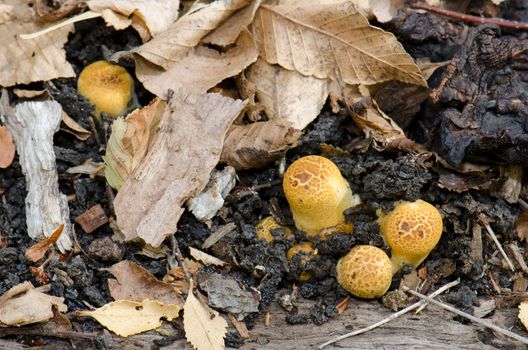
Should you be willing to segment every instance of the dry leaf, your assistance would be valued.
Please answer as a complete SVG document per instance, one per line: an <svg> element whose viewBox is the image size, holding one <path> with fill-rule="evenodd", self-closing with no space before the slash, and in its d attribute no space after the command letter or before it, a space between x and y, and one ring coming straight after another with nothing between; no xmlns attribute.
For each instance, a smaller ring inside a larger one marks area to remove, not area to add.
<svg viewBox="0 0 528 350"><path fill-rule="evenodd" d="M64 303L64 298L52 296L42 293L50 288L47 286L41 287L37 289L29 282L24 282L15 286L10 289L0 297L0 326L18 326L47 321L53 317L52 305L57 305L59 312L67 312L67 307Z"/></svg>
<svg viewBox="0 0 528 350"><path fill-rule="evenodd" d="M179 5L179 0L90 0L86 2L88 6L92 11L103 13L106 10L110 10L116 14L129 20L129 24L136 22L145 28L151 36L155 36L166 30L178 17ZM114 23L108 16L108 11L107 16L102 15L108 25L119 25L120 22ZM149 37L142 38L144 41ZM118 17L113 17L117 20Z"/></svg>
<svg viewBox="0 0 528 350"><path fill-rule="evenodd" d="M224 47L234 43L237 38L244 29L247 28L252 21L257 10L261 3L261 0L253 0L250 5L242 9L234 14L226 20L216 29L205 36L201 41L202 43L215 45Z"/></svg>
<svg viewBox="0 0 528 350"><path fill-rule="evenodd" d="M106 163L105 174L108 183L115 189L120 190L124 182L132 173L146 154L149 144L154 136L162 114L166 107L166 103L158 98L155 98L149 105L134 111L125 118L117 118L112 125L112 132L107 144L106 153L103 159Z"/></svg>
<svg viewBox="0 0 528 350"><path fill-rule="evenodd" d="M43 238L42 240L28 248L25 253L25 257L32 262L36 262L43 258L46 253L52 248L52 246L58 239L62 233L64 228L64 224L62 224L48 237Z"/></svg>
<svg viewBox="0 0 528 350"><path fill-rule="evenodd" d="M266 108L269 119L283 119L289 121L294 129L302 130L318 116L328 96L328 85L326 80L304 76L297 72L288 70L276 65L271 65L259 58L245 73L247 80L254 84L256 91L256 95L259 100Z"/></svg>
<svg viewBox="0 0 528 350"><path fill-rule="evenodd" d="M25 1L13 0L4 0L4 5L12 6L9 20L0 24L0 38L8 39L9 47L0 56L0 86L7 87L19 84L27 84L38 81L46 81L57 78L75 77L75 74L71 66L66 60L65 53L63 47L68 38L68 34L73 30L73 25L66 26L35 39L27 40L20 39L19 34L36 32L42 29L34 20L32 10Z"/></svg>
<svg viewBox="0 0 528 350"><path fill-rule="evenodd" d="M202 262L206 265L219 266L225 266L227 263L221 260L202 251L192 247L189 247L189 252L190 254L193 258Z"/></svg>
<svg viewBox="0 0 528 350"><path fill-rule="evenodd" d="M250 0L218 0L191 11L181 17L175 22L165 31L157 36L134 51L136 53L148 61L165 69L169 69L172 65L176 63L189 53L189 49L197 46L201 39L234 13L248 5Z"/></svg>
<svg viewBox="0 0 528 350"><path fill-rule="evenodd" d="M186 338L196 350L224 350L224 338L227 331L228 324L216 311L206 307L194 296L193 292L192 283L184 306L184 327Z"/></svg>
<svg viewBox="0 0 528 350"><path fill-rule="evenodd" d="M203 46L199 46L190 50L188 54L181 58L165 71L140 57L136 57L136 75L147 90L160 97L166 98L168 89L175 90L180 88L191 93L203 93L227 78L238 74L257 59L258 53L255 42L248 31L244 30L231 48L224 53L220 53L216 50Z"/></svg>
<svg viewBox="0 0 528 350"><path fill-rule="evenodd" d="M296 145L302 133L298 130L294 129L288 121L276 120L260 122L244 125L232 125L227 134L220 160L234 167L238 170L242 169L261 168L265 166L270 162L280 157L285 150Z"/></svg>
<svg viewBox="0 0 528 350"><path fill-rule="evenodd" d="M528 301L522 301L519 305L519 312L518 317L519 319L528 331Z"/></svg>
<svg viewBox="0 0 528 350"><path fill-rule="evenodd" d="M37 17L37 21L40 23L45 23L54 22L63 18L75 12L77 12L84 8L84 1L80 0L56 0L52 1L44 0L37 0L35 5L35 9Z"/></svg>
<svg viewBox="0 0 528 350"><path fill-rule="evenodd" d="M62 129L70 133L80 140L85 141L90 138L91 134L92 133L81 126L72 118L65 112L63 111L61 115L61 119L64 124L69 128L67 129Z"/></svg>
<svg viewBox="0 0 528 350"><path fill-rule="evenodd" d="M164 113L160 122L159 129L145 157L117 194L114 204L118 225L127 240L133 240L139 237L152 246L159 246L167 236L174 233L183 210L182 206L185 201L203 190L209 181L211 173L219 160L227 129L244 108L245 104L242 100L236 100L216 94L188 95L180 91L176 91Z"/></svg>
<svg viewBox="0 0 528 350"><path fill-rule="evenodd" d="M26 216L29 236L35 240L51 234L59 225L64 224L64 231L57 241L57 246L62 253L71 249L72 245L71 236L71 225L69 217L69 209L66 196L59 191L58 180L53 143L53 135L59 128L62 109L59 103L52 101L26 102L20 103L13 109L9 104L7 93L4 89L1 97L0 106L0 114L4 119L6 125L13 137L16 145L20 164L25 175L28 193L25 200Z"/></svg>
<svg viewBox="0 0 528 350"><path fill-rule="evenodd" d="M127 300L119 300L107 304L93 311L77 311L75 315L92 317L105 327L120 336L126 337L157 328L162 325L161 318L170 321L178 317L180 309L176 304L164 304L155 300L145 300L141 303Z"/></svg>
<svg viewBox="0 0 528 350"><path fill-rule="evenodd" d="M524 212L520 213L516 221L515 226L518 238L522 241L528 241L528 211L522 211Z"/></svg>
<svg viewBox="0 0 528 350"><path fill-rule="evenodd" d="M0 126L0 168L5 168L9 167L14 159L16 149L12 139L11 135L8 130L8 129L3 126Z"/></svg>
<svg viewBox="0 0 528 350"><path fill-rule="evenodd" d="M333 0L313 1L292 0L276 5L261 5L252 24L252 29L261 57L271 64L278 64L289 70L296 70L304 75L324 79L329 78L334 79L339 78L349 84L363 84L368 85L390 80L396 80L419 85L426 85L419 69L393 34L369 25L367 19L356 10L353 3L347 0Z"/></svg>
<svg viewBox="0 0 528 350"><path fill-rule="evenodd" d="M157 300L166 304L175 304L179 306L183 306L183 301L170 284L159 281L153 274L144 268L132 262L124 260L116 264L107 269L116 279L108 278L108 285L110 294L114 300L128 300L140 302L146 299Z"/></svg>
<svg viewBox="0 0 528 350"><path fill-rule="evenodd" d="M378 22L383 23L389 22L405 4L405 0L352 0L359 12L369 19L375 18Z"/></svg>
<svg viewBox="0 0 528 350"><path fill-rule="evenodd" d="M87 159L80 165L68 168L65 173L72 174L84 174L89 175L89 177L93 179L96 176L104 176L103 172L105 169L105 164L101 162L94 162L92 158Z"/></svg>

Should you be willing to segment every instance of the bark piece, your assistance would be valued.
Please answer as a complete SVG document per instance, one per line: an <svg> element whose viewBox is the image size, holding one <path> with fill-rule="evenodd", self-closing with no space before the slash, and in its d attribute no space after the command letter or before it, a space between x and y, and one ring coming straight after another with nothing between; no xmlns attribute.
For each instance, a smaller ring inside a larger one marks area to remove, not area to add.
<svg viewBox="0 0 528 350"><path fill-rule="evenodd" d="M80 215L75 218L75 222L79 224L86 233L90 233L94 231L108 222L109 220L100 204L97 204L84 212Z"/></svg>
<svg viewBox="0 0 528 350"><path fill-rule="evenodd" d="M171 99L161 119L159 129L145 157L117 195L114 204L118 225L127 241L140 238L152 246L159 246L167 236L175 232L178 221L183 211L182 204L205 188L209 180L212 171L218 162L228 127L241 112L245 105L243 101L233 99L216 94L188 95L178 90Z"/></svg>
<svg viewBox="0 0 528 350"><path fill-rule="evenodd" d="M31 238L39 240L52 234L59 225L64 224L64 230L56 243L61 253L72 249L71 233L71 224L69 218L69 209L66 196L59 191L58 178L53 147L53 135L59 128L62 110L60 104L54 101L34 102L24 102L17 105L14 110L9 106L7 93L2 93L2 100L0 104L0 112L5 120L6 125L13 136L16 145L20 163L26 179L26 187L28 192L25 202L28 233Z"/></svg>

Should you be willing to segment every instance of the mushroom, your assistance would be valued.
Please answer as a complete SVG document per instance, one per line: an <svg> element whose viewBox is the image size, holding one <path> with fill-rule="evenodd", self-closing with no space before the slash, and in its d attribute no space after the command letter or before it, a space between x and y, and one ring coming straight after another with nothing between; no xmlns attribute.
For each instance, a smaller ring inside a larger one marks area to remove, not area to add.
<svg viewBox="0 0 528 350"><path fill-rule="evenodd" d="M366 245L358 245L349 250L351 251L338 260L336 268L336 275L338 283L349 292L355 296L363 298L371 299L380 297L384 295L390 286L392 279L392 267L390 259L384 251L374 246Z"/></svg>
<svg viewBox="0 0 528 350"><path fill-rule="evenodd" d="M380 230L385 242L391 249L391 259L393 266L393 272L396 273L404 264L415 267L422 263L423 261L434 248L440 240L443 228L442 218L438 210L431 204L422 200L418 200L414 202L407 202L403 201L396 204L395 208L388 214L379 218L378 222L380 226Z"/></svg>
<svg viewBox="0 0 528 350"><path fill-rule="evenodd" d="M101 112L103 112L114 118L121 115L125 114L135 95L134 90L134 82L132 78L125 68L103 60L91 63L83 69L78 78L77 87L79 94L89 100L95 107L95 116L99 117Z"/></svg>
<svg viewBox="0 0 528 350"><path fill-rule="evenodd" d="M306 268L307 264L313 257L317 255L317 252L311 242L303 242L295 245L288 250L287 255L287 259L291 261L300 255L299 260L299 265L301 269ZM309 271L303 271L298 277L297 275L297 280L301 282L305 282L309 280L313 277L313 273Z"/></svg>
<svg viewBox="0 0 528 350"><path fill-rule="evenodd" d="M268 216L257 223L257 225L255 226L258 239L267 241L268 243L272 243L273 239L273 234L272 236L271 230L279 229L283 229L284 235L287 237L291 237L292 235L291 229L285 226L280 225L276 221L272 216Z"/></svg>
<svg viewBox="0 0 528 350"><path fill-rule="evenodd" d="M352 225L345 223L344 211L360 203L359 197L352 194L348 182L344 179L336 165L331 161L321 156L305 156L292 163L284 174L283 187L285 195L290 207L296 227L300 230L306 232L308 236L316 236L325 228L337 227L342 230L352 231Z"/></svg>

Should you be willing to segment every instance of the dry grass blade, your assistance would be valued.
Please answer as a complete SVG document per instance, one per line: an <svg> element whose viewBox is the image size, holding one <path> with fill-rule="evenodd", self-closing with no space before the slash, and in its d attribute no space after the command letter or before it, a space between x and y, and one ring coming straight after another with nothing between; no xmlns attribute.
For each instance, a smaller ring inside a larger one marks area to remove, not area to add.
<svg viewBox="0 0 528 350"><path fill-rule="evenodd" d="M419 69L397 40L394 35L369 25L367 19L357 11L352 2L344 0L306 1L290 1L283 5L261 5L252 24L252 30L261 55L268 63L279 64L285 68L298 71L304 75L335 79L339 73L344 82L351 84L363 84L368 85L390 80L396 80L419 85L427 85Z"/></svg>

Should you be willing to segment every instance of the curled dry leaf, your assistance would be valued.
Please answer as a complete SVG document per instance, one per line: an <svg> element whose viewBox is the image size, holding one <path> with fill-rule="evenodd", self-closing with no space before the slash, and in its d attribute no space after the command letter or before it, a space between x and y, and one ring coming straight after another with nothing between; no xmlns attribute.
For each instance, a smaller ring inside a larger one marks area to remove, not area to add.
<svg viewBox="0 0 528 350"><path fill-rule="evenodd" d="M51 235L42 239L42 240L28 248L25 253L25 257L32 262L36 262L43 258L46 253L51 249L53 245L58 239L62 233L64 228L64 224L61 224Z"/></svg>
<svg viewBox="0 0 528 350"><path fill-rule="evenodd" d="M68 127L68 128L64 130L72 134L77 138L80 140L85 141L91 136L91 132L87 130L81 126L72 118L66 113L63 110L61 117L62 122Z"/></svg>
<svg viewBox="0 0 528 350"><path fill-rule="evenodd" d="M247 6L251 2L248 0L218 0L189 12L180 18L175 22L166 30L155 37L134 51L139 55L148 61L165 69L168 69L189 53L189 49L197 46L202 38L217 27L235 12Z"/></svg>
<svg viewBox="0 0 528 350"><path fill-rule="evenodd" d="M234 167L238 170L242 169L261 168L265 166L270 162L279 158L288 147L292 147L296 145L302 133L300 130L293 129L288 121L278 119L269 121L260 122L244 125L232 125L228 131L222 152L221 161L226 163Z"/></svg>
<svg viewBox="0 0 528 350"><path fill-rule="evenodd" d="M247 80L255 86L257 99L266 107L266 111L269 119L281 119L289 121L294 129L302 130L317 117L323 106L328 96L328 84L326 80L308 76L304 76L296 71L290 71L276 65L271 65L262 59L258 59L254 64L252 64L245 74Z"/></svg>
<svg viewBox="0 0 528 350"><path fill-rule="evenodd" d="M60 312L66 312L67 308L62 297L51 296L43 293L43 291L47 291L49 287L45 286L36 289L30 282L24 282L15 286L10 289L0 297L0 326L18 326L47 321L53 317L52 305L56 305Z"/></svg>
<svg viewBox="0 0 528 350"><path fill-rule="evenodd" d="M9 38L9 49L4 50L0 58L0 86L7 87L19 84L27 84L38 81L46 81L62 77L74 77L75 73L66 59L63 47L68 38L68 34L73 30L73 25L68 25L35 39L25 40L20 38L19 34L36 32L43 28L34 21L32 10L25 1L13 0L4 0L3 5L8 7L9 20L2 22L0 19L0 38Z"/></svg>
<svg viewBox="0 0 528 350"><path fill-rule="evenodd" d="M204 305L194 296L193 292L192 283L184 306L184 327L186 338L196 350L224 350L224 337L227 331L228 323L221 317L217 311L211 309Z"/></svg>
<svg viewBox="0 0 528 350"><path fill-rule="evenodd" d="M119 20L116 16L122 17L140 33L149 33L144 37L142 36L143 41L149 40L150 36L155 36L166 30L177 18L180 4L179 0L147 0L90 0L86 3L92 11L103 13L103 17L108 25L118 25L119 27L120 22L115 22L111 19ZM114 13L114 18L104 14L108 10Z"/></svg>
<svg viewBox="0 0 528 350"><path fill-rule="evenodd" d="M127 300L119 300L107 304L93 311L77 311L76 316L86 316L94 318L102 325L118 335L125 337L158 328L161 324L161 319L163 318L170 321L178 317L180 309L176 304L164 304L155 300L145 300L141 303Z"/></svg>
<svg viewBox="0 0 528 350"><path fill-rule="evenodd" d="M244 102L215 94L189 95L179 90L174 93L163 115L157 132L145 157L117 194L114 204L118 225L127 241L140 238L152 246L159 246L167 236L174 233L183 210L182 206L185 201L203 190L209 181L211 173L219 160L227 129L246 106Z"/></svg>
<svg viewBox="0 0 528 350"><path fill-rule="evenodd" d="M297 0L275 5L261 5L251 26L261 57L271 64L278 64L289 70L296 70L304 75L320 78L340 79L349 84L363 84L368 85L390 80L396 80L425 86L426 82L421 75L420 70L393 34L369 25L367 19L357 11L353 3L347 0L304 1Z"/></svg>
<svg viewBox="0 0 528 350"><path fill-rule="evenodd" d="M150 272L144 268L130 261L125 260L115 264L106 270L110 272L116 279L108 278L108 284L110 295L116 300L128 300L140 302L146 299L157 300L166 304L175 304L179 306L183 306L183 299L179 296L171 285L160 281Z"/></svg>
<svg viewBox="0 0 528 350"><path fill-rule="evenodd" d="M158 98L155 98L149 105L134 111L125 118L119 118L115 119L112 125L112 132L106 148L106 153L103 159L106 163L105 174L108 183L115 189L120 190L123 184L138 165L145 155L156 130L162 115L166 107L166 103Z"/></svg>
<svg viewBox="0 0 528 350"><path fill-rule="evenodd" d="M225 52L221 53L216 50L203 46L194 47L183 57L173 64L166 71L140 57L136 57L136 74L147 90L162 98L166 98L168 89L175 90L180 88L191 93L204 93L225 79L238 74L257 59L258 53L255 42L248 31L244 30L230 49Z"/></svg>
<svg viewBox="0 0 528 350"><path fill-rule="evenodd" d="M14 158L16 149L12 139L11 135L8 130L8 129L3 126L0 126L0 168L6 168L10 166Z"/></svg>
<svg viewBox="0 0 528 350"><path fill-rule="evenodd" d="M213 256L195 248L191 247L189 247L189 252L190 254L193 258L202 262L206 265L213 266L225 266L227 263Z"/></svg>

